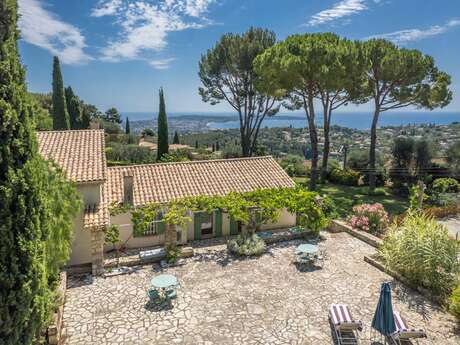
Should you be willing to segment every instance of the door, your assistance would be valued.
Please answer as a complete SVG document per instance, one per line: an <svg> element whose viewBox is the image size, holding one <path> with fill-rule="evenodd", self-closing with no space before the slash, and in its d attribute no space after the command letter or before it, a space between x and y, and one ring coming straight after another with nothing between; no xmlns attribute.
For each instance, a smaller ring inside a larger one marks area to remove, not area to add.
<svg viewBox="0 0 460 345"><path fill-rule="evenodd" d="M213 236L213 214L211 213L202 213L201 216L201 227L200 225L201 233L201 238L209 238Z"/></svg>

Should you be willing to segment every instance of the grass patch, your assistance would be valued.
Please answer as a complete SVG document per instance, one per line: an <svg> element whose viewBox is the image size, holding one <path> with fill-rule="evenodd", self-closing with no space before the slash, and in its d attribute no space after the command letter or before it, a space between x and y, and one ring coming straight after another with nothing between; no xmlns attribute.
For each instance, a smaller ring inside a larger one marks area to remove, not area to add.
<svg viewBox="0 0 460 345"><path fill-rule="evenodd" d="M398 215L404 212L408 208L409 204L407 199L392 194L385 188L377 188L372 195L369 195L368 187L362 186L358 187L338 185L329 183L318 185L318 193L327 195L333 199L337 207L337 210L341 217L347 217L355 205L366 203L381 203L390 215ZM308 182L305 177L297 177L293 179L298 183L304 184Z"/></svg>

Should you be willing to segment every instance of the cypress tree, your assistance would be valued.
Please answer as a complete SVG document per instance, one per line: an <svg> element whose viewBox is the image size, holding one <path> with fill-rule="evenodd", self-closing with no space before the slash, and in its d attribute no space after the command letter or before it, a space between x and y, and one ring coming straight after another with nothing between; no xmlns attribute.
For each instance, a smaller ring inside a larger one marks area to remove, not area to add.
<svg viewBox="0 0 460 345"><path fill-rule="evenodd" d="M164 156L162 155L168 154L169 149L168 136L168 126L165 105L163 90L164 89L160 88L159 93L159 103L158 126L158 130L157 153L157 159L159 160Z"/></svg>
<svg viewBox="0 0 460 345"><path fill-rule="evenodd" d="M78 97L74 93L71 87L69 85L65 90L65 94L66 104L69 116L70 122L70 129L80 129L82 124L82 111Z"/></svg>
<svg viewBox="0 0 460 345"><path fill-rule="evenodd" d="M173 139L173 144L178 144L180 143L179 136L177 131L175 131Z"/></svg>
<svg viewBox="0 0 460 345"><path fill-rule="evenodd" d="M61 72L60 63L58 57L54 55L53 64L53 79L52 86L53 90L52 101L53 128L56 130L66 130L70 129L70 124L69 115L67 109L66 100L64 92L63 80Z"/></svg>
<svg viewBox="0 0 460 345"><path fill-rule="evenodd" d="M38 155L37 144L33 128L31 108L26 95L25 72L20 62L17 45L19 34L17 27L17 0L2 0L0 4L1 31L0 36L0 206L0 343L8 345L29 345L36 342L36 338L49 316L52 305L52 297L51 286L55 283L59 265L63 263L68 255L70 236L72 228L72 220L78 207L78 203L68 203L66 198L78 200L74 187L63 179L57 167L52 168ZM66 243L60 240L63 235L66 239ZM65 214L60 213L63 207Z"/></svg>
<svg viewBox="0 0 460 345"><path fill-rule="evenodd" d="M86 105L80 100L80 106L82 110L81 117L80 129L89 129L92 116L91 118L91 112L92 108L91 108Z"/></svg>
<svg viewBox="0 0 460 345"><path fill-rule="evenodd" d="M195 142L195 148L198 149L199 148L199 144L197 139Z"/></svg>
<svg viewBox="0 0 460 345"><path fill-rule="evenodd" d="M126 120L125 129L125 134L129 135L130 133L130 126L129 119L127 116Z"/></svg>

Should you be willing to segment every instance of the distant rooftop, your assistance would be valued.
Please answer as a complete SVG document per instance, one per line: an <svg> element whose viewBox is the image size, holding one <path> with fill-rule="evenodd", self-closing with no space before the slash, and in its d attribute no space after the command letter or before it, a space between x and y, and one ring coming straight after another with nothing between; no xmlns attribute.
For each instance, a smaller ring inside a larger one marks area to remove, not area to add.
<svg viewBox="0 0 460 345"><path fill-rule="evenodd" d="M119 167L109 167L105 194L109 204L115 202L119 203L123 201L123 175L133 176L133 188L134 206L140 206L151 202L164 203L183 197L203 195L225 195L231 192L247 192L259 189L293 187L295 183L271 156L233 159L198 161L139 165Z"/></svg>
<svg viewBox="0 0 460 345"><path fill-rule="evenodd" d="M49 159L54 161L63 168L68 178L75 182L81 183L102 182L106 179L106 161L104 149L105 145L104 130L68 130L66 131L44 131L38 132L39 152L45 159Z"/></svg>

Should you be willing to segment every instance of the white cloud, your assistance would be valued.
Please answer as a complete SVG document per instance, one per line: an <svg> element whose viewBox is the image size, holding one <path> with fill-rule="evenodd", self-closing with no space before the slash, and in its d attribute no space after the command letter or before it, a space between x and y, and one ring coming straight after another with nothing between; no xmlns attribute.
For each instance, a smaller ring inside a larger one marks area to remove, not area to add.
<svg viewBox="0 0 460 345"><path fill-rule="evenodd" d="M113 16L121 29L119 37L109 42L107 46L102 49L102 59L110 61L130 60L134 59L149 60L146 55L162 51L167 45L168 33L190 29L198 29L209 25L210 20L205 17L210 5L216 0L162 0L155 2L144 0L107 0L99 2L92 12L95 16ZM151 64L157 68L166 68L167 64Z"/></svg>
<svg viewBox="0 0 460 345"><path fill-rule="evenodd" d="M39 0L19 0L19 11L20 15L19 22L22 38L27 42L45 49L55 55L59 56L62 62L68 64L77 64L86 62L92 58L84 52L84 48L86 47L85 38L77 27L63 21L53 14L45 9Z"/></svg>
<svg viewBox="0 0 460 345"><path fill-rule="evenodd" d="M368 9L367 5L365 4L365 0L343 0L333 5L333 7L322 11L317 13L311 17L307 24L309 26L315 26L327 23L335 20L353 15L354 14Z"/></svg>
<svg viewBox="0 0 460 345"><path fill-rule="evenodd" d="M367 39L378 38L383 38L391 41L397 44L403 44L414 41L417 41L432 37L445 33L451 29L455 27L460 26L460 20L456 19L452 19L443 25L438 25L432 26L427 29L412 29L402 30L390 33L381 34L368 37Z"/></svg>
<svg viewBox="0 0 460 345"><path fill-rule="evenodd" d="M92 9L91 16L96 17L100 17L105 16L112 15L116 14L117 10L121 7L122 3L122 0L113 0L105 1L101 0L96 7Z"/></svg>
<svg viewBox="0 0 460 345"><path fill-rule="evenodd" d="M166 58L168 59L163 59L153 60L149 61L149 64L154 68L160 70L168 69L170 66L170 64L171 62L177 60L174 58Z"/></svg>
<svg viewBox="0 0 460 345"><path fill-rule="evenodd" d="M187 15L194 17L199 17L203 14L207 12L208 8L211 4L215 2L215 0L186 0L185 5L185 11Z"/></svg>

